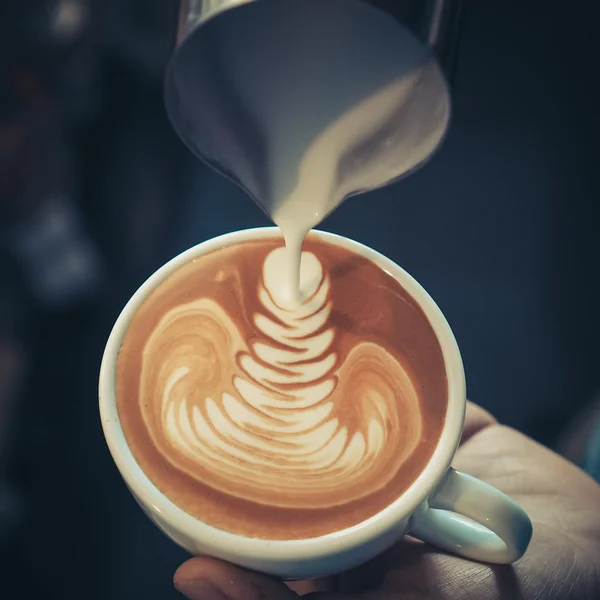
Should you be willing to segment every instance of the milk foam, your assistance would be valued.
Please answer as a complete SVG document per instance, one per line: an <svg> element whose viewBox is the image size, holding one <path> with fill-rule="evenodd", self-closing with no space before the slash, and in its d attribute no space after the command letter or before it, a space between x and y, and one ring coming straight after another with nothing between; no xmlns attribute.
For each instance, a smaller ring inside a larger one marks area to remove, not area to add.
<svg viewBox="0 0 600 600"><path fill-rule="evenodd" d="M287 257L285 248L277 248L267 256L257 291L262 309L251 317L255 332L246 337L218 304L206 298L175 307L163 317L144 348L141 397L160 397L160 424L144 413L148 430L154 430L155 441L170 462L223 492L263 504L284 507L332 506L366 496L385 486L416 447L421 436L421 419L418 396L409 376L393 357L375 343L357 342L341 365L335 343L338 333L330 320L333 309L330 279L315 254L303 251L300 272L300 304L291 306L281 275ZM150 372L160 364L160 374ZM154 385L157 389L144 389L144 385Z"/></svg>

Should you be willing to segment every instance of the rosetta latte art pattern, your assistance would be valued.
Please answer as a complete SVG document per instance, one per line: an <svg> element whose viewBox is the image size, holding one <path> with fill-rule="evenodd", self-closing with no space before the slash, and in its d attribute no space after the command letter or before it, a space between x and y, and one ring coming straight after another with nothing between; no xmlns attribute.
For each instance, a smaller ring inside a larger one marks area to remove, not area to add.
<svg viewBox="0 0 600 600"><path fill-rule="evenodd" d="M376 343L358 340L342 358L336 342L341 333L331 323L333 307L330 279L315 254L303 252L301 274L302 305L290 309L281 297L280 282L284 248L273 250L265 261L258 292L262 310L251 316L253 331L241 332L227 313L211 298L200 299L172 308L161 320L147 341L143 354L140 397L145 403L144 418L159 451L170 464L220 492L264 505L305 508L335 506L365 497L386 486L420 441L421 427L419 399L409 375L393 356Z"/></svg>

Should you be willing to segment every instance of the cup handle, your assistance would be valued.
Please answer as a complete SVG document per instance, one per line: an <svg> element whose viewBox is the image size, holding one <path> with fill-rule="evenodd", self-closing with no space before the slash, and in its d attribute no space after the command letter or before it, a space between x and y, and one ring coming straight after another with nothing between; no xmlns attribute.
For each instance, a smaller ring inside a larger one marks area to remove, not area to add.
<svg viewBox="0 0 600 600"><path fill-rule="evenodd" d="M429 501L428 507L412 516L408 534L441 549L466 558L488 563L507 564L518 560L526 550L532 537L532 524L526 512L510 497L491 486L473 477L450 468Z"/></svg>

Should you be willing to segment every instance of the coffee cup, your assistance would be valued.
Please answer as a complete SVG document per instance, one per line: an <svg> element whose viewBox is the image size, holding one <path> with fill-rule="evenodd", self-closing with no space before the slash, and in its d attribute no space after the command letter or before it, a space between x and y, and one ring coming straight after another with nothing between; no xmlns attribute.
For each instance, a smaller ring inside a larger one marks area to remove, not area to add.
<svg viewBox="0 0 600 600"><path fill-rule="evenodd" d="M341 530L308 539L268 539L246 536L219 529L184 511L157 488L137 462L125 436L119 415L116 394L117 360L130 322L147 297L166 279L185 265L219 249L251 241L277 238L280 234L278 228L260 228L229 233L202 243L177 256L148 278L127 304L118 318L108 340L102 361L99 383L100 416L107 443L113 458L127 486L145 513L173 541L194 555L208 555L250 569L287 579L313 578L343 572L371 559L397 542L406 534L449 552L473 560L501 564L513 562L523 555L531 539L532 527L530 519L521 507L504 493L477 479L453 469L451 464L461 438L467 400L463 365L457 342L445 317L429 295L407 272L383 255L357 242L331 233L313 232L317 239L341 248L370 261L396 280L416 303L429 321L441 348L447 383L447 407L439 439L428 462L409 487L381 511L359 523Z"/></svg>

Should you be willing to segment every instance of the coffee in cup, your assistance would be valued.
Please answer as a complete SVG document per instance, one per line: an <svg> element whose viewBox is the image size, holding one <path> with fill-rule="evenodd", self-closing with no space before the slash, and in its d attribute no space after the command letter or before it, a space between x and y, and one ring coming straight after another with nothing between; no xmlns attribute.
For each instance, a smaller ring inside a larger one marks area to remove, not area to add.
<svg viewBox="0 0 600 600"><path fill-rule="evenodd" d="M119 417L127 443L139 465L157 489L187 513L216 528L239 535L274 540L298 540L326 535L358 524L382 511L407 490L428 464L442 432L448 401L446 370L438 337L420 306L394 277L365 256L310 234L303 245L299 303L287 298L285 249L281 238L254 239L222 247L188 262L169 275L146 297L127 327L116 364L116 396Z"/></svg>

